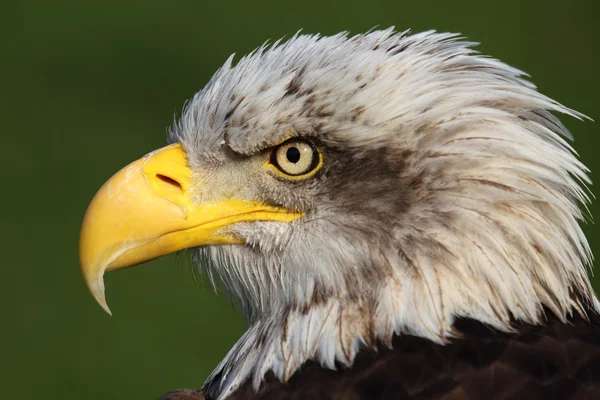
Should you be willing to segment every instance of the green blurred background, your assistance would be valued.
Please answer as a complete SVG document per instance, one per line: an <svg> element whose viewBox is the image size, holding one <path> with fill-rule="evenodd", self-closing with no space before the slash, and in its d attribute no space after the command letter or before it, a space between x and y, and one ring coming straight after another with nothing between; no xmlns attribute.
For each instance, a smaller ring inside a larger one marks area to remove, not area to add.
<svg viewBox="0 0 600 400"><path fill-rule="evenodd" d="M178 1L47 1L37 0L1 5L0 120L2 136L0 161L0 254L1 260L0 297L3 313L0 325L0 399L153 399L176 387L199 387L242 332L244 326L224 296L216 297L205 282L194 281L190 266L172 256L107 276L108 298L115 316L109 318L89 295L80 275L77 256L78 230L87 204L104 181L127 163L164 144L166 131L186 100L199 90L232 52L243 55L267 40L289 35L302 28L305 32L331 34L345 29L357 34L376 26L460 32L483 45L479 49L530 73L542 92L598 120L598 95L600 91L600 9L598 0L524 1L334 1L270 2L228 0L224 2ZM593 171L599 172L597 124L570 120L566 123L576 136L575 147ZM592 224L585 228L596 254L600 252L600 231ZM597 203L592 206L592 213L599 215Z"/></svg>

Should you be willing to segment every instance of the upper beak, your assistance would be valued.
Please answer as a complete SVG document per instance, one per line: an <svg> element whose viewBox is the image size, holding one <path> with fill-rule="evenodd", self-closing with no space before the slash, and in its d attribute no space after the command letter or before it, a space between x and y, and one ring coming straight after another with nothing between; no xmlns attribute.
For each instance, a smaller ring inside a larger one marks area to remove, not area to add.
<svg viewBox="0 0 600 400"><path fill-rule="evenodd" d="M186 248L205 245L228 244L239 244L244 242L240 238L227 233L226 226L243 221L270 220L290 222L301 217L301 213L283 208L271 206L251 199L221 199L202 204L194 202L191 189L207 191L211 188L201 187L204 182L192 182L192 174L187 161L186 153L180 145L176 144L157 150L132 163L117 173L102 186L90 204L84 218L81 230L79 247L82 272L88 288L101 306L110 314L105 298L103 277L104 272L128 267Z"/></svg>

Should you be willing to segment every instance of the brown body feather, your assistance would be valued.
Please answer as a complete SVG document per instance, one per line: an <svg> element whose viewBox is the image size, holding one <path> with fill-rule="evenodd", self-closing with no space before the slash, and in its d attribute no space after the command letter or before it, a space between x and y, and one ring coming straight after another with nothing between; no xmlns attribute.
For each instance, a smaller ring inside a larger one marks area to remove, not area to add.
<svg viewBox="0 0 600 400"><path fill-rule="evenodd" d="M418 337L397 335L393 340L393 350L383 346L377 351L363 350L358 354L352 368L340 368L336 371L325 369L313 362L308 362L286 383L281 383L271 373L266 376L257 394L248 381L227 400L329 399L340 400L443 399L447 400L494 399L559 399L600 399L600 317L592 315L589 322L578 316L572 317L567 325L548 313L547 323L543 326L519 325L516 333L502 333L474 320L460 319L455 325L459 337L447 345L439 345ZM160 400L205 400L203 393L184 390L167 394Z"/></svg>

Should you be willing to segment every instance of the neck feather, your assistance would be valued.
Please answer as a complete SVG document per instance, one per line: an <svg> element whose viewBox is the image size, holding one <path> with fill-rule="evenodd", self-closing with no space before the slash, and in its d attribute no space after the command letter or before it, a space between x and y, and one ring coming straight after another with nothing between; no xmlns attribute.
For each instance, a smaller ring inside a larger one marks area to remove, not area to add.
<svg viewBox="0 0 600 400"><path fill-rule="evenodd" d="M381 287L376 298L371 301L359 301L341 297L332 297L305 307L289 307L257 320L252 324L206 381L204 390L214 399L225 399L249 379L257 391L267 372L272 371L279 380L285 382L308 360L316 361L325 368L336 369L340 366L351 366L359 350L367 348L376 349L379 344L391 347L393 337L402 334L423 337L440 344L446 344L457 335L453 325L458 317L474 318L504 332L514 332L515 321L531 324L543 324L549 311L563 323L575 313L587 319L587 312L600 313L600 305L588 283L570 293L565 310L551 310L545 306L556 301L538 301L535 313L523 307L516 307L514 312L509 312L500 305L477 301L478 296L490 295L486 291L494 291L493 287L480 287L480 283L472 280L462 281L456 276L435 276L422 275L419 279L393 280ZM443 278L447 286L452 287L455 295L471 292L460 307L455 300L442 295L446 289L441 289Z"/></svg>

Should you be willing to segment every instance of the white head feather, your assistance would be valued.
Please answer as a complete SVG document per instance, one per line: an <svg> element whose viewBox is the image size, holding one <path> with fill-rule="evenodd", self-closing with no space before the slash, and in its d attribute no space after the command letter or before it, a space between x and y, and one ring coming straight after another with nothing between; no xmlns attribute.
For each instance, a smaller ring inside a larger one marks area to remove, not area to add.
<svg viewBox="0 0 600 400"><path fill-rule="evenodd" d="M346 157L344 180L313 198L282 194L282 188L262 187L279 201L308 209L306 217L294 223L245 223L235 228L248 245L198 249L195 259L207 266L210 276L217 276L240 302L250 327L207 382L214 397L222 399L250 377L257 388L268 370L284 381L309 358L333 369L337 361L349 365L360 347L390 342L394 334L414 334L442 344L453 336L452 324L457 317L475 318L503 331L512 331L514 320L542 324L545 308L565 320L571 313L600 308L585 271L592 261L590 249L578 222L584 218L579 206L588 204L587 171L565 139L572 137L553 112L580 118L579 114L542 95L516 70L499 61L476 54L471 43L459 41L455 35L430 32L413 35L394 33L391 29L350 37L293 36L287 43L264 46L232 66L231 58L189 105L170 139L183 143L193 163L222 162L227 159L225 148L246 156L282 141L290 132L315 138ZM331 176L315 184L328 185L337 178Z"/></svg>

